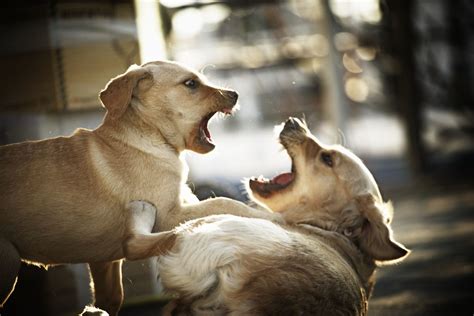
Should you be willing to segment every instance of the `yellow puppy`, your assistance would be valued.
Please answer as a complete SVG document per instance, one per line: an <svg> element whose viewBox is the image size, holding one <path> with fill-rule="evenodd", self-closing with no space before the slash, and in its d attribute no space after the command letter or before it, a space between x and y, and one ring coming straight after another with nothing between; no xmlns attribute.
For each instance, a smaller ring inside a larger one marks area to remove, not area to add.
<svg viewBox="0 0 474 316"><path fill-rule="evenodd" d="M132 67L123 74L111 80L100 94L100 98L107 111L104 121L96 130L79 129L72 136L8 145L0 148L0 259L0 307L5 302L14 287L21 260L42 265L88 262L95 287L96 305L106 310L112 315L117 313L123 298L121 275L122 244L126 222L125 206L130 200L145 199L155 204L159 209L160 222L154 229L170 229L185 220L225 211L241 215L274 218L269 212L258 212L230 199L212 199L201 204L182 206L180 192L187 178L187 168L179 153L186 149L205 154L214 148L207 125L212 116L217 112L230 113L238 98L237 92L212 85L204 76L177 63L160 61ZM149 225L153 226L155 219L151 217Z"/></svg>

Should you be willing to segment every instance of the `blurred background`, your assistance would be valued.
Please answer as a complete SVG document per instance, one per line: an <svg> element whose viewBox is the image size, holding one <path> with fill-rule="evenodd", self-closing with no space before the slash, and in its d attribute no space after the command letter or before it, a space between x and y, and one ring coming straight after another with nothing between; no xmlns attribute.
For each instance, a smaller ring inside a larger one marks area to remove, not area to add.
<svg viewBox="0 0 474 316"><path fill-rule="evenodd" d="M3 74L0 86L0 144L67 135L79 127L94 128L100 124L104 113L97 96L109 79L125 71L130 64L159 59L173 59L200 70L213 81L240 91L240 111L231 118L215 119L210 126L217 148L208 155L186 154L190 169L189 184L198 197L225 196L247 201L241 181L245 177L262 175L271 177L290 168L290 160L278 144L274 128L289 116L305 118L314 134L325 142L345 144L363 159L379 183L385 198L393 200L395 207L394 231L398 239L414 252L399 266L382 268L370 305L370 315L471 315L474 311L474 251L474 97L474 2L467 0L280 0L113 0L107 1L23 0L2 3L0 14L0 63ZM46 271L33 266L23 265L16 289L0 315L74 315L90 302L89 280L86 266L81 264L50 268ZM157 315L163 302L150 261L124 263L125 305L120 315Z"/></svg>

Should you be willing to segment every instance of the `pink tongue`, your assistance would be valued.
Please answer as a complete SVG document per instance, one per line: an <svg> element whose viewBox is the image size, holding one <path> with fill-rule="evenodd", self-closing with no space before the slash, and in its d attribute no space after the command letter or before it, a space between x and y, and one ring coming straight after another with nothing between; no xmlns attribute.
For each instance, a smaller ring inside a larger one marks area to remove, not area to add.
<svg viewBox="0 0 474 316"><path fill-rule="evenodd" d="M275 183L282 185L285 185L289 183L293 180L294 176L293 173L284 173L282 174L281 174L272 179L272 182Z"/></svg>

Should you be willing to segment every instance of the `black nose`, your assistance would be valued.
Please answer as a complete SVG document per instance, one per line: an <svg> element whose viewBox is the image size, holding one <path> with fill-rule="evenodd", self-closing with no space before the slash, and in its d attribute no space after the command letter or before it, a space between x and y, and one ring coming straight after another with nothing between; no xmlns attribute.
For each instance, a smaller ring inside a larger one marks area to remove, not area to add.
<svg viewBox="0 0 474 316"><path fill-rule="evenodd" d="M300 126L299 122L295 118L291 117L290 118L289 117L285 123L284 128L284 129L288 129L295 130L300 128Z"/></svg>
<svg viewBox="0 0 474 316"><path fill-rule="evenodd" d="M228 91L227 93L230 99L235 103L237 102L238 98L238 93L235 91Z"/></svg>

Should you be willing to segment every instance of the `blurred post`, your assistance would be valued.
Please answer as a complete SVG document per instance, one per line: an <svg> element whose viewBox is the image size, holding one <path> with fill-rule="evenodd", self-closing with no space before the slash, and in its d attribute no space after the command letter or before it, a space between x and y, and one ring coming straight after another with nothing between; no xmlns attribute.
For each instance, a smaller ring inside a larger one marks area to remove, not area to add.
<svg viewBox="0 0 474 316"><path fill-rule="evenodd" d="M167 59L167 53L165 40L163 36L160 14L159 1L157 0L134 0L138 38L140 50L140 59L142 63L160 59Z"/></svg>
<svg viewBox="0 0 474 316"><path fill-rule="evenodd" d="M418 83L416 79L416 69L414 52L416 44L414 31L413 18L413 10L414 2L410 0L387 0L388 12L391 18L391 33L393 37L393 43L396 55L400 65L399 70L397 87L399 99L398 100L398 105L405 124L405 129L408 141L408 154L412 169L416 172L423 172L425 169L425 152L423 143L421 139L422 124L421 113L421 102L419 92Z"/></svg>
<svg viewBox="0 0 474 316"><path fill-rule="evenodd" d="M331 125L334 129L334 135L331 135L337 139L339 135L338 132L346 136L347 128L347 124L348 112L346 95L344 91L343 72L341 65L341 57L334 44L335 35L339 32L338 27L330 8L329 4L329 0L322 0L321 3L324 11L322 15L322 21L321 25L323 32L328 38L329 52L324 65L323 72L325 88L324 105L325 109L324 110L327 114ZM350 145L346 143L345 145Z"/></svg>

